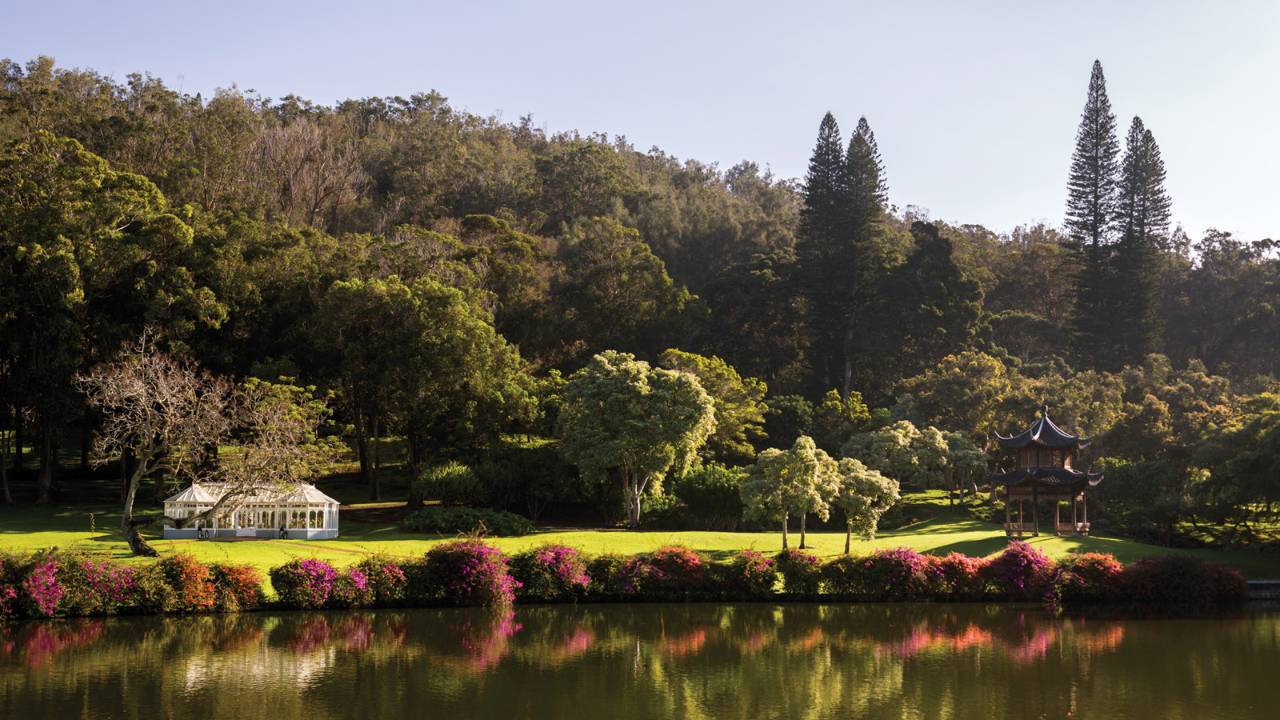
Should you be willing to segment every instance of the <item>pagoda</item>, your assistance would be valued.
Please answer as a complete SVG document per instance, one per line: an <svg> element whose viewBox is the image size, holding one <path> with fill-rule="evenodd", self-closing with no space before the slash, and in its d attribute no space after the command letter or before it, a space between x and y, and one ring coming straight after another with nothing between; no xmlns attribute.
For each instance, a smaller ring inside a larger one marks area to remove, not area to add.
<svg viewBox="0 0 1280 720"><path fill-rule="evenodd" d="M1000 445L1005 450L1016 451L1016 465L1014 470L992 474L991 479L994 487L1003 487L1006 515L1004 527L1009 537L1021 537L1040 534L1038 502L1044 498L1054 502L1055 533L1059 535L1087 535L1089 531L1087 496L1089 490L1103 480L1102 473L1084 472L1074 469L1073 463L1079 451L1089 446L1090 439L1065 432L1050 419L1045 405L1039 418L1026 431L1007 437L996 435ZM1070 504L1070 522L1063 522L1063 503ZM1029 501L1031 505L1030 522L1025 519L1024 506ZM1015 521L1014 512L1015 503L1017 507Z"/></svg>

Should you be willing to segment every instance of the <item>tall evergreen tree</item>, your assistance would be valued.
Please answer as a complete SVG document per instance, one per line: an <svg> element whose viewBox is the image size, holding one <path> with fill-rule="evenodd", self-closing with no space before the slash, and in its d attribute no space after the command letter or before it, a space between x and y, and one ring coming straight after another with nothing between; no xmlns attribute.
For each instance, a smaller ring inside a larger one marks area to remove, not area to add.
<svg viewBox="0 0 1280 720"><path fill-rule="evenodd" d="M797 254L803 293L808 301L807 323L812 339L811 363L813 367L816 394L832 386L840 372L845 329L841 304L842 288L847 281L836 257L848 234L848 168L840 131L834 116L829 112L824 115L803 187L804 202L801 210Z"/></svg>
<svg viewBox="0 0 1280 720"><path fill-rule="evenodd" d="M1072 319L1077 356L1086 364L1110 364L1110 350L1106 345L1109 323L1109 291L1113 286L1109 271L1111 248L1110 235L1116 204L1116 181L1119 145L1116 135L1115 119L1107 96L1102 66L1095 60L1073 154L1069 178L1065 226L1070 239L1069 245L1076 255L1075 295Z"/></svg>
<svg viewBox="0 0 1280 720"><path fill-rule="evenodd" d="M844 306L846 312L842 359L841 394L846 398L853 391L855 358L869 349L857 342L865 333L868 323L863 310L874 298L874 291L885 262L880 235L888 197L883 164L875 137L865 117L860 117L855 131L851 137L846 157L848 186L847 215L847 243L843 247L842 267L847 268L847 289Z"/></svg>
<svg viewBox="0 0 1280 720"><path fill-rule="evenodd" d="M1159 148L1150 130L1135 116L1130 126L1119 180L1117 208L1112 227L1118 238L1112 260L1112 275L1115 279L1112 295L1114 305L1110 314L1115 364L1137 364L1149 353L1159 351L1161 334L1158 290L1159 248L1169 229L1171 202L1164 186L1165 169Z"/></svg>

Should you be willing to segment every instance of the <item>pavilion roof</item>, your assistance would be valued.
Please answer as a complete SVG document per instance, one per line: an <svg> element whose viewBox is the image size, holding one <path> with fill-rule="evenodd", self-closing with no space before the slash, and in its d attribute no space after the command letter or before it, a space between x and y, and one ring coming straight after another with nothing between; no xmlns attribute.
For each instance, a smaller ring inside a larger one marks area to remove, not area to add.
<svg viewBox="0 0 1280 720"><path fill-rule="evenodd" d="M1068 468L1058 467L1034 467L1032 468L1022 468L1007 472L992 475L991 479L994 483L1007 486L1028 485L1038 485L1044 487L1072 487L1095 486L1103 480L1103 473L1083 472Z"/></svg>
<svg viewBox="0 0 1280 720"><path fill-rule="evenodd" d="M1078 436L1064 431L1049 418L1046 405L1040 417L1029 428L1018 434L1006 437L996 434L997 438L1001 446L1008 449L1018 449L1034 444L1050 448L1066 448L1071 447L1083 449L1090 444L1091 438Z"/></svg>
<svg viewBox="0 0 1280 720"><path fill-rule="evenodd" d="M328 504L339 504L336 500L321 491L312 484L305 483L298 486L281 490L273 488L262 488L244 496L238 503L274 503L319 505ZM167 502L212 504L226 494L227 486L222 483L192 483L191 485L164 501Z"/></svg>

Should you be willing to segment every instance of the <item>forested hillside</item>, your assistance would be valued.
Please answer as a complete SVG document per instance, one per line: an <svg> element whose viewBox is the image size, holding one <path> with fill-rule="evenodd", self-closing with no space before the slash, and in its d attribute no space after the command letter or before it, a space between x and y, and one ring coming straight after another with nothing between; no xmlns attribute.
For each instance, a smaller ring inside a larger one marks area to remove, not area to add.
<svg viewBox="0 0 1280 720"><path fill-rule="evenodd" d="M807 177L782 180L750 161L724 168L635 148L622 136L542 132L528 116L514 123L457 111L437 92L318 105L298 97L266 98L233 89L209 97L182 93L143 73L119 80L42 59L0 62L0 395L2 468L25 446L40 457L39 500L60 492L54 450L87 446L100 420L74 381L152 328L168 350L221 377L295 380L327 398L340 432L358 451L371 484L370 439L404 436L415 471L453 459L511 462L508 435L557 436L566 379L609 349L694 376L715 404L715 429L698 453L700 462L741 466L766 447L788 447L804 433L833 455L880 440L914 449L898 479L921 486L981 481L982 468L958 459L966 449L991 450L993 434L1022 430L1047 403L1060 424L1098 437L1092 462L1108 471L1102 499L1111 526L1168 540L1251 541L1273 522L1272 504L1280 495L1280 263L1275 242L1214 230L1192 239L1177 227L1155 129L1134 117L1121 141L1100 66L1095 64L1073 153L1064 137L1064 226L1028 225L1003 234L973 223L930 222L924 210L889 205L894 158L882 157L867 118L821 118ZM922 459L934 428L944 439L934 464ZM536 502L519 494L494 492L497 504ZM580 491L567 486L546 490L554 501Z"/></svg>

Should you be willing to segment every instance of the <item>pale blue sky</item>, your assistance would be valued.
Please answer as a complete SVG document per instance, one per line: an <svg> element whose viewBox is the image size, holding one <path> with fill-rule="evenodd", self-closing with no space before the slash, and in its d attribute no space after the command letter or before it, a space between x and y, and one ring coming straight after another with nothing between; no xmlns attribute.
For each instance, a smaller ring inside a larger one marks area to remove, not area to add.
<svg viewBox="0 0 1280 720"><path fill-rule="evenodd" d="M892 203L926 207L936 219L983 224L1000 232L1040 218L1060 225L1069 156L1093 58L1102 59L1121 136L1135 113L1154 131L1166 159L1175 219L1196 237L1209 225L1232 230L1243 238L1280 237L1280 76L1280 2L931 2L835 3L766 1L602 2L240 2L4 2L0 54L21 60L48 53L67 66L89 67L118 78L143 69L189 92L235 85L277 98L292 92L317 101L438 89L460 108L513 120L528 112L547 130L576 129L626 135L641 150L656 145L670 153L728 165L751 158L784 177L802 177L821 114L833 110L847 135L861 113L869 118L886 161Z"/></svg>

